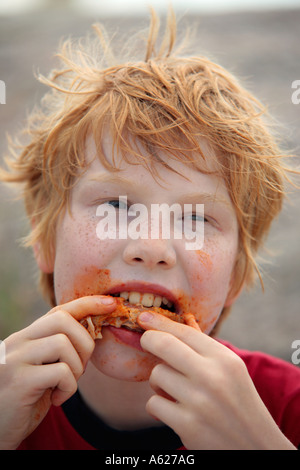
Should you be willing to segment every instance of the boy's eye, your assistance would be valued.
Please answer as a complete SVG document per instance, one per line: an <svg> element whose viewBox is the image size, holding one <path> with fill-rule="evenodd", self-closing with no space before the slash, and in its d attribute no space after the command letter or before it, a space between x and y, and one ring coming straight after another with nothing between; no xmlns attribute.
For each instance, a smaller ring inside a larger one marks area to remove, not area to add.
<svg viewBox="0 0 300 470"><path fill-rule="evenodd" d="M105 203L112 206L116 209L121 210L127 210L129 209L128 204L123 201L119 199L115 199L117 200L110 200Z"/></svg>
<svg viewBox="0 0 300 470"><path fill-rule="evenodd" d="M204 222L208 220L202 215L198 214L193 214L189 217L191 217L193 221L202 221Z"/></svg>
<svg viewBox="0 0 300 470"><path fill-rule="evenodd" d="M203 214L195 214L197 213L193 214L185 215L184 218L187 218L193 221L198 222L206 222L208 221Z"/></svg>

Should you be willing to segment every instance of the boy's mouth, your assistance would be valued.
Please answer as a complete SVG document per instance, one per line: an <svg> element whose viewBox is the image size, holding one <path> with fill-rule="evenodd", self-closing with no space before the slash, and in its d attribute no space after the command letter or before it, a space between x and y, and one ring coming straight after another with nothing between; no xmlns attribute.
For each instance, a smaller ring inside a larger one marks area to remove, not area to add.
<svg viewBox="0 0 300 470"><path fill-rule="evenodd" d="M114 327L121 330L124 329L128 329L135 332L142 333L143 329L138 322L138 315L145 309L151 309L157 313L167 317L172 320L182 323L184 322L184 317L170 310L173 306L169 300L170 309L151 306L144 306L141 302L143 296L145 298L146 303L150 304L153 294L150 297L143 294L143 295L133 290L131 294L128 293L128 299L132 299L134 303L130 302L116 292L112 295L116 298L116 306L114 311L106 314L94 315L83 318L80 322L90 333L93 339L98 339L102 338L102 327L107 326ZM127 290L125 294L127 298ZM117 335L120 336L120 331ZM123 294L123 290L120 294Z"/></svg>
<svg viewBox="0 0 300 470"><path fill-rule="evenodd" d="M120 297L127 301L130 305L141 305L146 308L156 307L164 309L176 313L175 304L165 296L159 295L149 292L127 291L123 291L121 292L117 292L109 294L114 297Z"/></svg>
<svg viewBox="0 0 300 470"><path fill-rule="evenodd" d="M129 304L134 305L132 306L139 305L148 308L157 307L179 315L182 313L182 308L176 296L167 288L159 284L140 281L127 281L111 286L104 295L108 295L122 298Z"/></svg>
<svg viewBox="0 0 300 470"><path fill-rule="evenodd" d="M199 329L197 322L193 314L182 311L182 307L171 291L156 284L137 282L132 282L116 285L103 294L116 297L116 307L114 311L107 314L86 317L81 322L89 332L93 339L99 339L103 337L101 331L103 326L116 327L112 330L118 337L122 336L122 331L127 330L141 334L143 329L138 322L138 317L144 309L150 309L178 323L184 323ZM132 341L132 334L129 339ZM115 332L116 328L120 332Z"/></svg>

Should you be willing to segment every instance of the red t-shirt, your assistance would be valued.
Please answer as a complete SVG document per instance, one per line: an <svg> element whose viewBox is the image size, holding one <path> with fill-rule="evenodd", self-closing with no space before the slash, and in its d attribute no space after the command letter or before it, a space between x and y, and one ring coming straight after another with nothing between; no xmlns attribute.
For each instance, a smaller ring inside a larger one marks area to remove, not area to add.
<svg viewBox="0 0 300 470"><path fill-rule="evenodd" d="M258 392L273 418L286 437L299 449L300 444L300 368L295 366L280 359L258 352L254 352L238 349L226 342L221 342L227 346L240 356L247 366L249 373ZM46 417L38 427L26 440L22 442L19 448L21 450L94 450L99 447L95 447L85 440L71 424L64 411L61 407L51 407ZM179 445L178 448L184 448Z"/></svg>

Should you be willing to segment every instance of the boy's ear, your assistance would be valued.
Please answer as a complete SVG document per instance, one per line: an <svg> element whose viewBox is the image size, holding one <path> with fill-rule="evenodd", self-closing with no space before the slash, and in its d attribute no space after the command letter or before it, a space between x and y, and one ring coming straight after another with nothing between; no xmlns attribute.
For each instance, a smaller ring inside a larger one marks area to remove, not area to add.
<svg viewBox="0 0 300 470"><path fill-rule="evenodd" d="M41 271L47 274L49 274L53 273L54 269L54 260L48 261L44 255L40 242L36 242L33 247L33 251L34 253L35 259Z"/></svg>

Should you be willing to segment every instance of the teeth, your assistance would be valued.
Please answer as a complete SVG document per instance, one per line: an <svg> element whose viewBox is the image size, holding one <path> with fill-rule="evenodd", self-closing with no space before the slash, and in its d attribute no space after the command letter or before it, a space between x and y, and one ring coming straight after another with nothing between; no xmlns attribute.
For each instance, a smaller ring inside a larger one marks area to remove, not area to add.
<svg viewBox="0 0 300 470"><path fill-rule="evenodd" d="M126 291L120 293L120 297L125 298L123 299L128 300L129 296L129 293Z"/></svg>
<svg viewBox="0 0 300 470"><path fill-rule="evenodd" d="M142 298L141 302L143 306L149 307L153 306L154 298L154 294L149 293L145 293Z"/></svg>
<svg viewBox="0 0 300 470"><path fill-rule="evenodd" d="M120 293L120 297L124 298L124 299L129 301L132 304L137 304L139 303L146 307L161 307L161 306L169 308L169 309L173 307L173 303L168 300L167 298L152 294L153 293L143 293L143 294L134 291L130 292L125 291Z"/></svg>
<svg viewBox="0 0 300 470"><path fill-rule="evenodd" d="M141 299L141 294L137 292L130 292L129 295L129 302L133 304L135 304L140 303Z"/></svg>
<svg viewBox="0 0 300 470"><path fill-rule="evenodd" d="M160 307L162 302L162 297L160 296L156 296L154 297L153 306L156 307Z"/></svg>

